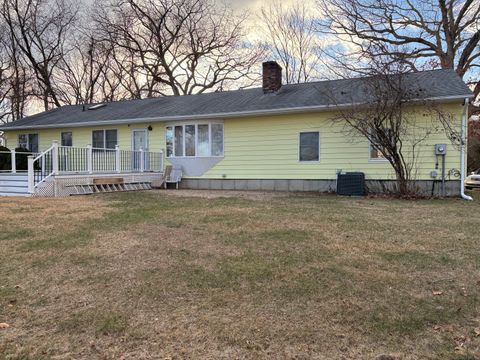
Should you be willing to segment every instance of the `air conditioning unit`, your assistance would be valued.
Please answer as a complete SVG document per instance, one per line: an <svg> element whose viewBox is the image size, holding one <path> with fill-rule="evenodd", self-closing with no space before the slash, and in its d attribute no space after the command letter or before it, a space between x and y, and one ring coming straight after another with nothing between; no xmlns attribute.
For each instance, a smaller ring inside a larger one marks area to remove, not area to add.
<svg viewBox="0 0 480 360"><path fill-rule="evenodd" d="M365 174L361 172L347 172L345 173L337 173L337 195L350 196L365 196Z"/></svg>

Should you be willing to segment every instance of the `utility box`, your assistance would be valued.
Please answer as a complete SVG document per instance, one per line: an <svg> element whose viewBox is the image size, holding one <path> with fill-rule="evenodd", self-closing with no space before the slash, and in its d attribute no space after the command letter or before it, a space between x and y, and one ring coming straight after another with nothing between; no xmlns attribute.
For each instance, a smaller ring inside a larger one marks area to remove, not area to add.
<svg viewBox="0 0 480 360"><path fill-rule="evenodd" d="M348 172L346 173L341 173L337 174L337 194L345 196L365 196L365 174L361 172Z"/></svg>
<svg viewBox="0 0 480 360"><path fill-rule="evenodd" d="M435 155L446 155L447 144L435 144Z"/></svg>

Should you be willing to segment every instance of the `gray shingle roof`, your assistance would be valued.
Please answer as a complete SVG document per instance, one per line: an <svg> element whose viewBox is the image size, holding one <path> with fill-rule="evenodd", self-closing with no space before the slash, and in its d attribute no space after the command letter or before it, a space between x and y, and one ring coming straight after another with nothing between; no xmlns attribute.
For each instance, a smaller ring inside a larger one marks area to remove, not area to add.
<svg viewBox="0 0 480 360"><path fill-rule="evenodd" d="M82 111L83 105L66 106L24 118L0 127L0 130L28 128L57 127L71 127L146 121L167 121L191 119L234 117L290 112L317 111L335 106L365 103L368 97L364 85L365 78L347 79L284 85L276 94L264 94L261 88L173 97L165 97L123 101L109 103L95 110ZM472 96L472 93L459 76L452 70L433 70L408 74L405 79L407 83L420 84L424 92L424 98L459 99Z"/></svg>

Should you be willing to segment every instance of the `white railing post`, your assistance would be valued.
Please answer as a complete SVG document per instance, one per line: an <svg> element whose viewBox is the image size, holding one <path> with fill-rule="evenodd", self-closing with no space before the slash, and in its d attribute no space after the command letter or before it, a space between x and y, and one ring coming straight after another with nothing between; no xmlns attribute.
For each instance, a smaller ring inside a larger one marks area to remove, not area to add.
<svg viewBox="0 0 480 360"><path fill-rule="evenodd" d="M164 165L164 151L162 148L160 151L160 167L159 171L163 173Z"/></svg>
<svg viewBox="0 0 480 360"><path fill-rule="evenodd" d="M142 149L141 147L139 151L140 155L140 172L144 172L145 168L145 160L143 147Z"/></svg>
<svg viewBox="0 0 480 360"><path fill-rule="evenodd" d="M54 175L58 175L59 171L59 160L58 141L56 140L55 139L52 143L52 171Z"/></svg>
<svg viewBox="0 0 480 360"><path fill-rule="evenodd" d="M115 169L117 173L120 173L121 169L120 156L120 150L118 145L116 145L115 148Z"/></svg>
<svg viewBox="0 0 480 360"><path fill-rule="evenodd" d="M16 173L16 153L14 149L12 150L11 151L11 173Z"/></svg>
<svg viewBox="0 0 480 360"><path fill-rule="evenodd" d="M28 192L31 194L35 193L34 192L35 183L34 174L34 159L33 155L29 155L27 159L28 159Z"/></svg>
<svg viewBox="0 0 480 360"><path fill-rule="evenodd" d="M89 174L93 173L93 152L92 145L88 144L90 145L87 145L87 160L86 158L87 166L87 171Z"/></svg>

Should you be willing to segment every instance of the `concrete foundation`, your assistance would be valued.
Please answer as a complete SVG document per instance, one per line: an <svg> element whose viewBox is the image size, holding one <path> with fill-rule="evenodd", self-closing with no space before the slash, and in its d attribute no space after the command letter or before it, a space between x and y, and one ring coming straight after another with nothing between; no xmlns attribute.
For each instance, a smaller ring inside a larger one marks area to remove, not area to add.
<svg viewBox="0 0 480 360"><path fill-rule="evenodd" d="M304 192L336 192L336 180L309 180L287 179L201 179L183 178L180 184L180 188L187 189L222 190L240 190L263 191L281 191ZM372 194L390 193L395 189L396 182L392 180L366 180L366 192ZM418 180L414 182L420 195L431 196L433 187L433 196L441 196L441 182L437 181L433 184L432 180ZM446 182L446 196L459 196L460 190L460 180L451 180Z"/></svg>

